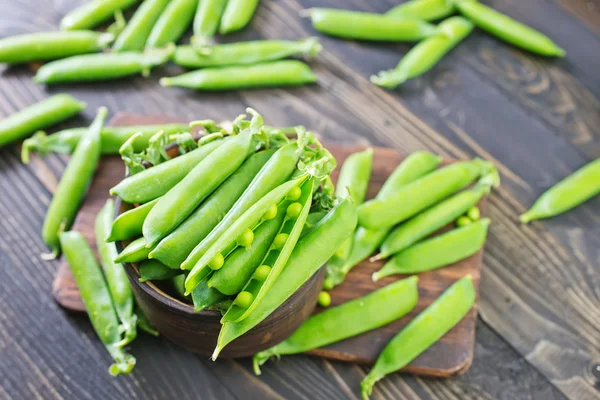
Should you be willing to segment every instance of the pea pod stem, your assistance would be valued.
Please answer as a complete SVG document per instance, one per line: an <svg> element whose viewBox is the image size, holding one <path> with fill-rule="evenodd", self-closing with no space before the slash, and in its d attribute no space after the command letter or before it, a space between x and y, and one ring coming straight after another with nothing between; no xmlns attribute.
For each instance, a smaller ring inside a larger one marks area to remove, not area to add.
<svg viewBox="0 0 600 400"><path fill-rule="evenodd" d="M411 0L398 5L388 10L385 15L394 17L405 18L412 18L427 21L432 21L448 17L454 13L455 9L453 0Z"/></svg>
<svg viewBox="0 0 600 400"><path fill-rule="evenodd" d="M113 46L113 50L117 52L131 52L140 51L144 49L147 40L154 26L169 3L170 0L144 0L136 10L124 29L118 37Z"/></svg>
<svg viewBox="0 0 600 400"><path fill-rule="evenodd" d="M112 18L115 13L119 11L130 7L140 0L92 0L83 4L79 7L73 10L63 17L60 22L60 28L63 30L79 30L92 29L103 22Z"/></svg>
<svg viewBox="0 0 600 400"><path fill-rule="evenodd" d="M259 0L229 0L221 18L219 29L219 34L226 34L243 29L251 20L259 3Z"/></svg>
<svg viewBox="0 0 600 400"><path fill-rule="evenodd" d="M399 370L407 365L441 338L462 320L472 307L475 301L476 295L471 276L467 275L453 284L437 299L395 336L391 340L380 354L373 368L361 383L362 398L368 400L374 385L386 375Z"/></svg>

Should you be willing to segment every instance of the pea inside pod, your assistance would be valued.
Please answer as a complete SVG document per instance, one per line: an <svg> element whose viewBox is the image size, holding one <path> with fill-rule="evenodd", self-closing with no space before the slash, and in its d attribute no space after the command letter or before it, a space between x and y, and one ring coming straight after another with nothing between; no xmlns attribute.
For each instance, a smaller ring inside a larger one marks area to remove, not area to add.
<svg viewBox="0 0 600 400"><path fill-rule="evenodd" d="M113 46L113 50L119 52L129 52L140 51L144 49L147 40L154 26L169 3L170 0L144 0L140 6L136 10L124 29L119 35Z"/></svg>
<svg viewBox="0 0 600 400"><path fill-rule="evenodd" d="M83 30L93 28L105 21L113 18L114 14L119 11L128 8L140 0L90 0L70 12L61 19L59 27L63 30Z"/></svg>
<svg viewBox="0 0 600 400"><path fill-rule="evenodd" d="M411 0L398 5L388 10L385 15L396 17L418 19L428 21L432 21L448 17L456 11L452 0Z"/></svg>
<svg viewBox="0 0 600 400"><path fill-rule="evenodd" d="M259 0L228 0L227 5L222 16L219 28L219 33L225 34L243 29L251 20L259 3Z"/></svg>

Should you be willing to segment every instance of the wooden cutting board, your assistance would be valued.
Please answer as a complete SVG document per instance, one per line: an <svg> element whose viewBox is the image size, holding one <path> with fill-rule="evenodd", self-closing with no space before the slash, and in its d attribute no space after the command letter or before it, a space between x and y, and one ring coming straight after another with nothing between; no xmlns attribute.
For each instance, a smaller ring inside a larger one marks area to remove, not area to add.
<svg viewBox="0 0 600 400"><path fill-rule="evenodd" d="M386 343L413 318L436 299L447 288L458 279L468 274L472 274L474 286L478 292L482 262L483 250L464 260L441 269L420 274L418 304L409 315L382 328L309 352L314 355L327 358L363 364L373 364ZM463 320L440 340L406 367L403 371L420 375L443 377L464 373L471 365L474 349L477 308L475 305ZM94 221L95 216L107 199L109 189L123 178L125 170L122 162L118 156L103 157L95 176L94 181L74 223L73 229L80 230L95 249ZM366 261L355 267L349 274L344 282L330 292L333 306L363 295L403 277L399 276L385 278L375 283L371 279L371 274L382 266L383 262L370 262ZM53 296L60 305L70 310L82 312L85 310L67 263L62 261L57 271L53 284ZM373 198L392 171L404 157L393 150L375 147L372 175L368 191L367 198ZM181 119L161 116L143 116L120 114L111 121L111 125L127 125L181 122ZM365 147L345 147L327 144L328 148L341 165L347 156ZM485 215L485 198L479 205ZM338 168L333 174L333 178L337 181ZM316 308L315 314L323 310Z"/></svg>

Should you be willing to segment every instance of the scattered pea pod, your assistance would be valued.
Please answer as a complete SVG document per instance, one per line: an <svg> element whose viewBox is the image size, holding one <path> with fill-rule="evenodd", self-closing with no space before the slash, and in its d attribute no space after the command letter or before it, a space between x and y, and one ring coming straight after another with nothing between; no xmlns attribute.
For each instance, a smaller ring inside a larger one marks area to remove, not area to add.
<svg viewBox="0 0 600 400"><path fill-rule="evenodd" d="M479 159L469 162L458 162L440 169L402 188L388 198L382 200L378 199L370 200L359 207L359 222L361 226L374 229L390 227L411 217L455 192L467 186L477 177L494 168L492 164Z"/></svg>
<svg viewBox="0 0 600 400"><path fill-rule="evenodd" d="M104 236L107 242L111 242L128 239L139 236L142 234L143 223L148 214L153 207L157 203L158 199L156 199L120 214L113 222L108 235Z"/></svg>
<svg viewBox="0 0 600 400"><path fill-rule="evenodd" d="M0 147L30 135L37 130L56 124L75 115L85 108L86 104L67 94L58 94L28 107L6 118L0 120Z"/></svg>
<svg viewBox="0 0 600 400"><path fill-rule="evenodd" d="M454 2L460 13L471 20L475 25L500 39L505 41L515 46L540 55L549 56L562 57L565 55L565 51L554 43L549 37L483 4L476 1L466 0L460 0Z"/></svg>
<svg viewBox="0 0 600 400"><path fill-rule="evenodd" d="M399 252L386 263L383 268L373 274L373 281L394 274L407 274L424 272L448 265L466 258L474 254L482 248L485 242L490 221L487 217L463 227L456 228L450 231L418 243Z"/></svg>
<svg viewBox="0 0 600 400"><path fill-rule="evenodd" d="M138 0L92 0L83 4L79 7L73 10L63 17L60 22L60 28L63 30L82 30L91 29L114 16L116 12L128 8L138 2Z"/></svg>
<svg viewBox="0 0 600 400"><path fill-rule="evenodd" d="M270 149L258 153L250 157L185 221L172 232L158 243L149 255L150 258L155 258L172 268L178 269L194 248L200 242L211 232L224 217L244 192L256 175L274 154L276 150Z"/></svg>
<svg viewBox="0 0 600 400"><path fill-rule="evenodd" d="M112 199L109 199L96 217L95 223L96 245L100 258L109 291L118 317L121 323L120 329L123 331L124 337L121 343L122 347L133 341L137 335L136 329L137 317L134 313L134 300L128 278L122 265L114 263L114 260L118 254L116 247L113 243L108 243L104 240L109 233L114 213L114 203Z"/></svg>
<svg viewBox="0 0 600 400"><path fill-rule="evenodd" d="M403 19L379 14L328 8L312 8L307 11L311 18L313 27L318 31L329 35L349 39L384 41L418 41L437 33L436 27L426 22L416 19Z"/></svg>
<svg viewBox="0 0 600 400"><path fill-rule="evenodd" d="M53 84L57 83L97 81L110 80L141 73L143 76L147 76L152 68L163 64L170 59L174 50L172 47L163 49L155 49L142 53L134 52L112 53L104 53L81 55L51 62L42 66L37 72L34 78L34 82L38 83Z"/></svg>
<svg viewBox="0 0 600 400"><path fill-rule="evenodd" d="M532 220L551 217L560 214L573 208L596 195L600 193L600 158L586 165L571 175L567 177L545 192L538 198L530 210L520 216L521 223L525 224Z"/></svg>
<svg viewBox="0 0 600 400"><path fill-rule="evenodd" d="M371 255L380 245L384 240L391 228L375 229L375 230L362 227L358 227L353 235L353 243L350 254L342 265L337 264L327 265L326 276L323 288L330 289L342 282L349 271L356 265ZM383 185L375 199L383 200L394 194L399 189L435 170L441 161L441 158L425 151L417 151L408 156L393 172Z"/></svg>
<svg viewBox="0 0 600 400"><path fill-rule="evenodd" d="M418 302L417 276L412 277L392 283L365 296L351 300L340 305L312 316L301 325L289 338L278 344L253 356L253 365L255 374L260 376L260 365L264 364L270 357L301 353L337 342L383 326L401 318L412 310Z"/></svg>
<svg viewBox="0 0 600 400"><path fill-rule="evenodd" d="M385 15L396 17L420 19L420 20L431 21L448 17L455 12L454 1L452 0L411 0L398 5L388 10Z"/></svg>
<svg viewBox="0 0 600 400"><path fill-rule="evenodd" d="M127 177L114 187L110 189L110 194L119 196L120 198L129 203L146 203L162 196L166 193L179 182L199 163L217 148L227 141L227 139L214 141L201 146L197 149L147 169L137 174Z"/></svg>
<svg viewBox="0 0 600 400"><path fill-rule="evenodd" d="M191 294L194 306L194 311L198 312L209 308L221 302L228 297L215 289L207 286L207 283L211 276L212 275L208 275L192 290Z"/></svg>
<svg viewBox="0 0 600 400"><path fill-rule="evenodd" d="M140 276L139 281L142 282L158 280L167 280L172 278L177 275L181 275L183 273L181 271L175 270L168 267L156 260L146 260L141 262L139 266L139 274Z"/></svg>
<svg viewBox="0 0 600 400"><path fill-rule="evenodd" d="M239 65L250 65L273 61L293 56L315 56L321 51L322 47L317 38L312 37L295 41L277 40L262 40L223 44L215 45L208 47L178 46L175 52L173 61L177 64L189 68L194 68L217 67Z"/></svg>
<svg viewBox="0 0 600 400"><path fill-rule="evenodd" d="M354 229L357 221L356 208L351 199L349 198L344 200L331 211L307 234L298 241L285 267L279 277L276 283L248 317L239 322L226 322L221 329L212 359L215 360L225 346L257 325L282 304L321 268Z"/></svg>
<svg viewBox="0 0 600 400"><path fill-rule="evenodd" d="M147 40L154 26L167 6L170 0L144 0L134 13L124 29L119 35L113 46L113 50L117 52L131 52L140 51L144 49Z"/></svg>
<svg viewBox="0 0 600 400"><path fill-rule="evenodd" d="M416 45L405 55L394 69L386 71L382 71L377 75L371 76L370 80L374 84L388 88L394 88L408 80L421 75L433 68L442 58L465 38L469 35L473 28L473 24L466 19L461 17L452 17L445 20L438 25L438 33L429 37Z"/></svg>
<svg viewBox="0 0 600 400"><path fill-rule="evenodd" d="M37 61L43 61L52 60L87 53L91 53L103 50L114 40L114 36L109 33L101 33L81 30L79 31L39 32L14 36L0 40L0 63L16 64Z"/></svg>
<svg viewBox="0 0 600 400"><path fill-rule="evenodd" d="M145 48L153 48L162 47L170 43L176 43L183 35L192 22L195 13L198 5L198 0L171 0L162 13L153 27L145 44Z"/></svg>
<svg viewBox="0 0 600 400"><path fill-rule="evenodd" d="M316 82L316 78L307 64L296 60L284 60L245 66L234 66L219 68L208 68L190 72L174 77L165 77L160 79L160 84L165 87L181 87L199 90L230 90L250 88L267 87L297 86Z"/></svg>
<svg viewBox="0 0 600 400"><path fill-rule="evenodd" d="M93 253L84 237L78 231L69 231L60 233L60 242L80 292L81 297L96 333L115 362L109 369L110 375L127 374L135 367L135 358L124 352L121 346L121 334L119 330L119 320L107 285Z"/></svg>
<svg viewBox="0 0 600 400"><path fill-rule="evenodd" d="M374 385L385 376L402 368L407 365L458 324L469 311L475 302L476 295L471 276L467 275L453 284L436 300L415 318L390 341L380 354L373 368L361 383L361 390L363 399L368 400Z"/></svg>
<svg viewBox="0 0 600 400"><path fill-rule="evenodd" d="M194 19L193 26L193 31L194 35L192 39L193 43L204 44L209 43L210 40L217 32L221 18L227 4L227 0L200 0Z"/></svg>
<svg viewBox="0 0 600 400"><path fill-rule="evenodd" d="M54 258L59 254L60 250L59 232L69 228L78 210L79 205L85 194L95 171L100 157L100 132L107 114L107 108L100 107L96 117L90 126L87 133L81 140L63 173L55 193L51 201L43 224L42 233L43 239L52 251L52 255L45 258Z"/></svg>
<svg viewBox="0 0 600 400"><path fill-rule="evenodd" d="M222 16L219 28L219 33L225 34L241 30L251 21L260 0L228 0L227 5Z"/></svg>
<svg viewBox="0 0 600 400"><path fill-rule="evenodd" d="M132 263L139 262L143 261L147 259L151 249L146 246L146 240L142 237L134 240L125 247L114 260L115 262L120 263Z"/></svg>

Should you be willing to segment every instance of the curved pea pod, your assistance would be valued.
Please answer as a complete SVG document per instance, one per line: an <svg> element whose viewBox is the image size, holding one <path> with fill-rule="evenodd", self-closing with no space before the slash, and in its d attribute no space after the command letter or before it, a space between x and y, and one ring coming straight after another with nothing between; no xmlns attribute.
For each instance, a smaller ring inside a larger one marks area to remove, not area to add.
<svg viewBox="0 0 600 400"><path fill-rule="evenodd" d="M232 246L240 235L248 229L254 228L262 221L262 217L269 209L273 204L277 204L293 189L303 184L308 177L304 175L293 180L283 183L268 193L246 210L239 218L235 219L225 232L217 237L213 243L199 259L192 268L186 280L186 293L190 293L193 288L205 277L209 274L212 270L209 264L214 257L229 249L231 251L235 249Z"/></svg>
<svg viewBox="0 0 600 400"><path fill-rule="evenodd" d="M381 269L373 274L373 282L383 277L395 274L402 274L419 273L439 268L464 259L474 254L482 248L485 242L490 222L489 218L484 218L465 226L457 228L429 239L425 240L403 250L390 259Z"/></svg>
<svg viewBox="0 0 600 400"><path fill-rule="evenodd" d="M172 278L177 275L181 275L183 273L181 271L175 270L168 267L156 260L145 260L140 263L139 268L139 272L140 276L139 281L144 282L151 280L167 280Z"/></svg>
<svg viewBox="0 0 600 400"><path fill-rule="evenodd" d="M189 216L200 203L207 197L244 162L246 156L252 152L253 134L249 131L234 137L211 153L197 165L179 182L164 195L158 201L150 211L143 224L143 235L146 239L149 246L154 246L172 231Z"/></svg>
<svg viewBox="0 0 600 400"><path fill-rule="evenodd" d="M423 177L402 188L386 199L376 199L368 201L359 207L359 224L367 228L378 229L390 227L411 217L455 192L469 185L474 179L492 169L494 165L479 159L468 162L459 162L449 165Z"/></svg>
<svg viewBox="0 0 600 400"><path fill-rule="evenodd" d="M374 384L388 374L399 370L408 364L442 337L463 319L475 303L476 295L471 276L467 275L453 284L437 299L415 318L390 341L380 354L373 368L361 383L361 390L363 399L368 399Z"/></svg>
<svg viewBox="0 0 600 400"><path fill-rule="evenodd" d="M53 60L80 54L97 52L106 48L114 40L114 36L109 33L103 33L81 30L83 31L53 32L39 32L19 35L6 38L0 40L0 63L16 64L37 61L42 61Z"/></svg>
<svg viewBox="0 0 600 400"><path fill-rule="evenodd" d="M551 217L560 214L573 208L596 195L600 193L600 158L583 167L571 175L565 178L547 191L538 198L530 210L520 216L520 222L525 224L532 220Z"/></svg>
<svg viewBox="0 0 600 400"><path fill-rule="evenodd" d="M385 15L393 17L410 18L418 19L426 21L432 21L448 17L455 12L454 1L452 0L412 0L403 3L388 10Z"/></svg>
<svg viewBox="0 0 600 400"><path fill-rule="evenodd" d="M208 287L207 283L211 276L212 275L208 275L192 290L191 295L193 301L194 307L194 311L199 312L206 309L211 307L227 299L226 295L213 288Z"/></svg>
<svg viewBox="0 0 600 400"><path fill-rule="evenodd" d="M370 261L388 257L405 249L425 238L439 229L452 222L475 206L484 195L489 193L492 186L497 186L499 183L499 178L496 172L491 180L483 179L474 187L461 192L437 204L412 218L393 230L386 238L381 247L381 253L375 257Z"/></svg>
<svg viewBox="0 0 600 400"><path fill-rule="evenodd" d="M124 29L119 35L113 46L113 50L117 52L132 51L140 51L144 49L147 40L154 26L169 3L170 0L144 0L140 6L136 10Z"/></svg>
<svg viewBox="0 0 600 400"><path fill-rule="evenodd" d="M78 287L88 315L96 333L115 362L109 369L110 375L127 374L135 367L135 358L127 353L120 347L121 337L119 330L119 320L106 282L89 245L81 233L74 230L60 233L60 243Z"/></svg>
<svg viewBox="0 0 600 400"><path fill-rule="evenodd" d="M313 26L317 31L333 36L350 39L382 41L419 41L436 33L436 27L424 21L416 19L404 19L378 14L327 8L312 8L308 10Z"/></svg>
<svg viewBox="0 0 600 400"><path fill-rule="evenodd" d="M145 48L151 48L162 47L170 43L175 43L181 38L192 22L198 5L198 0L171 0L162 13L152 29L145 44Z"/></svg>
<svg viewBox="0 0 600 400"><path fill-rule="evenodd" d="M57 83L98 81L109 80L137 74L148 76L151 69L168 61L171 57L174 49L172 48L150 50L145 53L132 52L114 53L104 53L81 55L51 62L42 66L37 72L33 80L37 83L53 84Z"/></svg>
<svg viewBox="0 0 600 400"><path fill-rule="evenodd" d="M374 291L365 296L351 300L342 304L312 316L307 320L288 338L282 342L253 356L253 366L256 375L260 375L260 365L264 364L270 357L301 353L328 345L381 327L399 319L410 312L416 306L418 299L418 277L412 277L395 282Z"/></svg>
<svg viewBox="0 0 600 400"><path fill-rule="evenodd" d="M465 18L459 17L452 17L447 19L438 25L438 33L420 42L405 55L394 69L380 72L376 75L371 76L370 80L374 84L388 88L394 88L408 80L421 75L433 68L441 59L464 39L469 35L473 28L473 24Z"/></svg>
<svg viewBox="0 0 600 400"><path fill-rule="evenodd" d="M471 20L475 25L500 39L505 41L515 46L540 55L562 57L566 54L564 50L555 44L549 37L495 10L481 3L474 1L467 1L461 0L454 2L460 13Z"/></svg>
<svg viewBox="0 0 600 400"><path fill-rule="evenodd" d="M296 60L283 60L246 66L235 66L219 68L208 68L190 72L177 76L160 79L160 84L165 87L181 87L199 90L229 90L264 87L272 87L295 86L316 82L316 78L307 64Z"/></svg>
<svg viewBox="0 0 600 400"><path fill-rule="evenodd" d="M119 215L112 224L108 234L105 238L107 242L111 242L128 239L141 235L143 223L147 215L157 202L159 200L157 199L127 211Z"/></svg>
<svg viewBox="0 0 600 400"><path fill-rule="evenodd" d="M219 34L225 34L243 29L251 20L259 3L259 0L229 0L221 18L219 29Z"/></svg>
<svg viewBox="0 0 600 400"><path fill-rule="evenodd" d="M216 33L223 13L227 4L227 0L200 0L193 22L193 31L194 35L191 42L203 43L207 43Z"/></svg>
<svg viewBox="0 0 600 400"><path fill-rule="evenodd" d="M239 322L227 322L223 324L212 359L216 359L223 348L229 343L247 332L261 322L282 304L321 268L354 229L357 221L356 208L351 199L347 198L338 205L307 234L298 241L277 281L248 317Z"/></svg>
<svg viewBox="0 0 600 400"><path fill-rule="evenodd" d="M250 304L238 305L235 300L222 319L222 322L238 322L249 316L276 282L287 262L299 238L303 228L311 206L314 181L315 180L311 179L303 185L301 197L297 201L302 207L298 215L291 217L287 214L278 236L282 235L286 235L287 239L282 248L277 242L277 237L273 242L269 250L260 264L269 266L271 269L266 279L261 279L251 278L241 292L246 292L252 295ZM284 202L284 207L286 207L292 202Z"/></svg>
<svg viewBox="0 0 600 400"><path fill-rule="evenodd" d="M171 233L159 242L153 251L149 254L149 258L155 258L172 268L179 268L183 262L197 245L201 241L211 232L224 217L244 192L256 175L274 154L276 150L270 149L258 153L250 157L220 186L210 196L196 211Z"/></svg>
<svg viewBox="0 0 600 400"><path fill-rule="evenodd" d="M134 300L128 278L122 265L115 263L114 260L118 254L115 244L111 243L107 243L104 239L109 233L114 213L114 203L112 199L109 199L96 217L95 224L96 244L109 291L113 301L115 309L121 323L122 330L124 333L124 338L120 345L124 346L133 341L137 335L136 327L137 317L134 313Z"/></svg>
<svg viewBox="0 0 600 400"><path fill-rule="evenodd" d="M60 28L63 30L83 30L93 28L105 21L113 18L116 12L130 7L140 0L92 0L83 4L79 7L73 10L63 17L60 22Z"/></svg>
<svg viewBox="0 0 600 400"><path fill-rule="evenodd" d="M214 229L203 239L199 243L181 264L181 268L187 270L191 270L204 254L229 227L255 203L272 190L287 181L293 173L300 158L301 152L297 142L292 142L278 149L278 150L261 169L248 186L240 197Z"/></svg>
<svg viewBox="0 0 600 400"><path fill-rule="evenodd" d="M227 295L234 295L242 291L252 277L254 272L261 264L283 224L286 213L286 207L280 207L276 217L261 224L254 232L254 240L249 248L239 247L230 254L225 260L223 267L213 273L208 283L209 287L216 289L220 292Z"/></svg>
<svg viewBox="0 0 600 400"><path fill-rule="evenodd" d="M131 242L127 247L125 247L114 260L115 262L120 263L131 263L140 262L146 260L151 250L150 248L146 247L146 242L145 238L141 237Z"/></svg>
<svg viewBox="0 0 600 400"><path fill-rule="evenodd" d="M226 139L211 142L183 155L177 157L128 177L123 180L117 185L110 189L110 194L118 196L124 201L132 204L137 203L147 203L164 195L179 182L197 165L203 160L212 152L228 140Z"/></svg>
<svg viewBox="0 0 600 400"><path fill-rule="evenodd" d="M349 271L356 265L368 257L381 245L391 228L375 229L375 230L362 227L357 227L353 235L351 251L347 258L341 262L336 261L327 265L326 276L324 284L325 289L330 289L342 282ZM425 151L417 151L408 156L392 173L388 178L377 195L375 199L386 199L402 187L426 175L437 168L442 158Z"/></svg>
<svg viewBox="0 0 600 400"><path fill-rule="evenodd" d="M59 232L69 228L75 217L95 171L100 155L100 132L107 114L107 108L101 107L83 139L80 142L65 169L47 211L42 230L42 237L52 251L52 255L47 258L52 258L59 254L60 250Z"/></svg>

